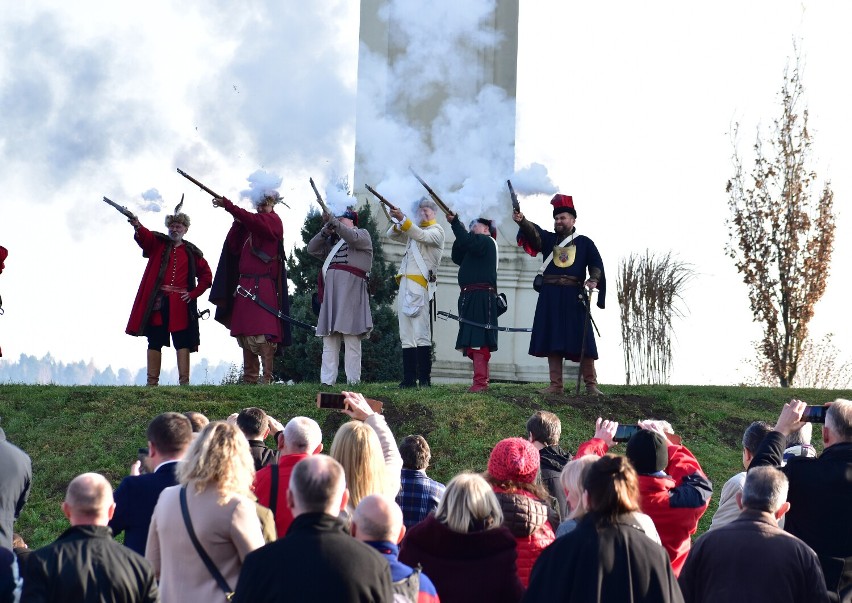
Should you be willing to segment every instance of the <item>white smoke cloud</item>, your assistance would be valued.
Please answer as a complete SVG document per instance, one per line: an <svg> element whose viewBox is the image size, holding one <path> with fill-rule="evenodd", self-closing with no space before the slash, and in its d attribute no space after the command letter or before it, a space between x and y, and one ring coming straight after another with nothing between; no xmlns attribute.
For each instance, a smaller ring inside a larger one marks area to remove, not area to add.
<svg viewBox="0 0 852 603"><path fill-rule="evenodd" d="M151 188L141 194L142 200L138 205L141 211L155 212L159 212L163 209L165 202L159 192L156 188Z"/></svg>
<svg viewBox="0 0 852 603"><path fill-rule="evenodd" d="M250 200L256 207L265 195L278 193L278 190L284 179L276 174L260 169L247 176L250 188L240 191L240 197Z"/></svg>

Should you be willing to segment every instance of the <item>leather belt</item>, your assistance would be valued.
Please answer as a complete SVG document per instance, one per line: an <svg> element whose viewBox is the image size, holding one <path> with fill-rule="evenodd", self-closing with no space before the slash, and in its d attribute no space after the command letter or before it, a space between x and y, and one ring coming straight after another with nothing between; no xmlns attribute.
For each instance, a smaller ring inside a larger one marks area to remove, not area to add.
<svg viewBox="0 0 852 603"><path fill-rule="evenodd" d="M560 286L576 286L580 284L579 278L573 276L557 275L543 275L543 282L544 284Z"/></svg>

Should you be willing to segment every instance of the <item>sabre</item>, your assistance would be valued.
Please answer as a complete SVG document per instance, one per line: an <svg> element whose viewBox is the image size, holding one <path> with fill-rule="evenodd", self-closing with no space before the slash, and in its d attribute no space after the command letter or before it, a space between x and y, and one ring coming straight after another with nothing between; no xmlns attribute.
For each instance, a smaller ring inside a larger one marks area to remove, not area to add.
<svg viewBox="0 0 852 603"><path fill-rule="evenodd" d="M532 328L510 327L503 327L491 324L482 323L470 320L445 311L437 311L436 315L443 320L452 319L464 324L466 324L488 330L492 330L506 332L532 332Z"/></svg>
<svg viewBox="0 0 852 603"><path fill-rule="evenodd" d="M125 207L119 205L108 198L104 196L103 201L110 205L126 217L128 218L128 221L132 221L137 220L137 216Z"/></svg>
<svg viewBox="0 0 852 603"><path fill-rule="evenodd" d="M591 316L591 289L588 295L584 295L582 289L579 296L586 307L586 311L583 324L583 332L581 340L581 345L579 361L580 368L582 364L585 354L585 347L587 332L590 328ZM575 395L579 395L582 375L582 370L578 367L578 372L575 393Z"/></svg>
<svg viewBox="0 0 852 603"><path fill-rule="evenodd" d="M452 210L447 206L427 183L409 166L409 170L427 191L433 200L445 214L453 214Z"/></svg>
<svg viewBox="0 0 852 603"><path fill-rule="evenodd" d="M254 302L263 309L280 319L288 322L303 329L316 333L316 327L307 323L298 320L274 308L266 303L251 291L238 284L235 291L235 295L239 295Z"/></svg>

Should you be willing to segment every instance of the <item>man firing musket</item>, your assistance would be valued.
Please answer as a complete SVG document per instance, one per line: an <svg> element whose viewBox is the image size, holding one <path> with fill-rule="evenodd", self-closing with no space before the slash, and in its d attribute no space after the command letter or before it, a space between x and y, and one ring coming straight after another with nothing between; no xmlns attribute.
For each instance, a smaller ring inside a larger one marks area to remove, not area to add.
<svg viewBox="0 0 852 603"><path fill-rule="evenodd" d="M399 329L403 361L403 381L399 384L399 388L414 388L419 380L420 387L431 386L431 367L432 337L431 320L437 283L437 272L443 253L445 237L444 229L435 221L438 204L425 197L419 198L414 207L416 222L409 218L398 208L389 203L368 185L368 190L390 209L388 216L392 223L386 234L390 239L407 244L396 279L400 289L397 297Z"/></svg>
<svg viewBox="0 0 852 603"><path fill-rule="evenodd" d="M212 281L211 270L200 249L183 238L190 225L190 217L182 211L183 195L173 214L165 217L168 234L150 231L142 225L132 212L106 198L102 199L127 217L135 232L134 239L141 248L147 263L125 332L133 336L144 336L148 339L147 362L147 386L159 385L162 346L169 347L170 338L176 350L179 381L180 385L188 385L190 378L190 353L197 351L200 341L197 304L197 298L210 288Z"/></svg>

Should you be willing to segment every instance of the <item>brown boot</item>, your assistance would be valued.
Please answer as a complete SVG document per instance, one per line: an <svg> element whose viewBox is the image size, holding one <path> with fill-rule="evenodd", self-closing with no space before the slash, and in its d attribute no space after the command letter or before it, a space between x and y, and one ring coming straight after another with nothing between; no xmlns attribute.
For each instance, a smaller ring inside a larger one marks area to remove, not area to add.
<svg viewBox="0 0 852 603"><path fill-rule="evenodd" d="M161 368L161 351L151 349L147 349L147 386L153 387L158 385Z"/></svg>
<svg viewBox="0 0 852 603"><path fill-rule="evenodd" d="M246 348L243 348L243 357L244 363L242 379L242 383L253 384L257 384L260 370L260 364L259 357Z"/></svg>
<svg viewBox="0 0 852 603"><path fill-rule="evenodd" d="M594 364L594 359L590 358L583 358L579 368L586 387L586 393L590 395L602 395L602 393L597 386L596 372Z"/></svg>
<svg viewBox="0 0 852 603"><path fill-rule="evenodd" d="M473 384L467 391L473 393L483 391L487 391L489 383L489 368L488 364L490 359L490 350L487 348L469 349L468 354L473 360L474 375L473 376Z"/></svg>
<svg viewBox="0 0 852 603"><path fill-rule="evenodd" d="M177 362L179 381L179 385L189 385L190 375L190 350L187 348L176 349Z"/></svg>
<svg viewBox="0 0 852 603"><path fill-rule="evenodd" d="M273 374L274 360L277 344L267 342L261 346L260 352L261 350L260 358L262 362L263 372L262 382L266 384L272 384L274 379Z"/></svg>
<svg viewBox="0 0 852 603"><path fill-rule="evenodd" d="M549 375L550 381L550 386L539 391L539 393L547 395L563 395L563 358L560 356L548 356Z"/></svg>

